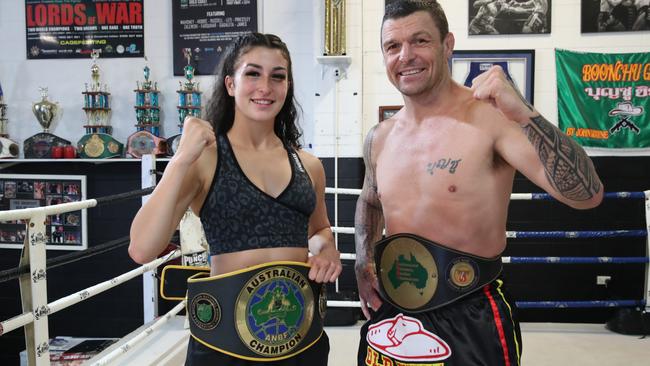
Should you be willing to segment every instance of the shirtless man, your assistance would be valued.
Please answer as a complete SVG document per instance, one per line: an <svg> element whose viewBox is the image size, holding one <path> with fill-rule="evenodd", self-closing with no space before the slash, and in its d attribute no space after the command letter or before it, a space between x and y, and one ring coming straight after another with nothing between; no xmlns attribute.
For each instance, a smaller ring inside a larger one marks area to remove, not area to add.
<svg viewBox="0 0 650 366"><path fill-rule="evenodd" d="M451 80L447 62L453 51L454 39L443 11L437 2L397 0L386 9L381 32L381 45L388 78L403 96L404 106L397 114L369 130L364 146L365 178L355 215L356 262L355 267L362 309L369 321L362 327L358 365L373 365L411 361L460 365L510 365L519 365L521 340L513 302L509 302L500 275L500 256L506 245L505 231L508 206L516 169L559 201L575 208L585 209L597 206L602 201L603 187L585 151L544 118L518 94L497 66L475 78L471 90ZM408 321L416 331L395 338L396 331ZM384 227L387 238L380 241Z"/></svg>

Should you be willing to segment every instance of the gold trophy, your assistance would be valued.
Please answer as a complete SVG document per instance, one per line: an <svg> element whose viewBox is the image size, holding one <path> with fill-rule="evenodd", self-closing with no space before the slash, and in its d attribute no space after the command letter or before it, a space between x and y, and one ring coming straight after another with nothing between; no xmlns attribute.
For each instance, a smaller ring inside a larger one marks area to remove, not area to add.
<svg viewBox="0 0 650 366"><path fill-rule="evenodd" d="M12 140L10 140L7 131L7 126L8 120L6 112L7 110L7 106L4 102L4 98L2 88L0 84L0 158L16 158L19 153L19 148L17 143Z"/></svg>
<svg viewBox="0 0 650 366"><path fill-rule="evenodd" d="M36 159L43 158L53 158L52 151L53 147L70 145L70 141L64 139L50 133L49 131L60 110L58 103L49 101L48 98L48 87L39 88L41 95L41 100L32 104L32 110L36 118L43 129L43 132L34 135L26 139L23 144L25 158L29 159L32 158Z"/></svg>
<svg viewBox="0 0 650 366"><path fill-rule="evenodd" d="M91 74L92 82L89 87L86 83L86 90L82 93L84 96L84 109L87 119L87 123L84 127L87 133L77 142L77 146L80 157L85 158L96 158L101 159L105 158L122 157L124 145L111 136L112 128L109 123L110 119L111 109L109 105L109 98L110 94L106 85L101 86L100 79L100 71L97 62L99 55L98 50L93 50L91 56L93 60L93 64L91 68Z"/></svg>
<svg viewBox="0 0 650 366"><path fill-rule="evenodd" d="M339 56L346 55L346 0L325 0L325 33L324 56Z"/></svg>

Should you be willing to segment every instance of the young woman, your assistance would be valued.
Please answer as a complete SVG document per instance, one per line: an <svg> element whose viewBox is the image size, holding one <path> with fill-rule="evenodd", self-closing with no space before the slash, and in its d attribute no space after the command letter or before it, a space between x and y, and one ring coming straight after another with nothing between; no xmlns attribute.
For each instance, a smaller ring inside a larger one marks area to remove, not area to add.
<svg viewBox="0 0 650 366"><path fill-rule="evenodd" d="M271 365L326 365L330 344L322 328L323 299L319 297L322 283L335 281L342 269L338 252L335 248L324 201L325 172L319 159L300 149L290 54L286 46L276 35L253 33L236 38L223 54L218 68L213 95L207 107L206 120L186 118L178 150L167 166L164 175L149 199L138 212L132 224L129 254L137 263L147 263L163 251L187 208L191 208L201 219L209 246L211 269L210 277L189 281L188 310L192 332L187 357L187 365L243 365L261 362Z"/></svg>

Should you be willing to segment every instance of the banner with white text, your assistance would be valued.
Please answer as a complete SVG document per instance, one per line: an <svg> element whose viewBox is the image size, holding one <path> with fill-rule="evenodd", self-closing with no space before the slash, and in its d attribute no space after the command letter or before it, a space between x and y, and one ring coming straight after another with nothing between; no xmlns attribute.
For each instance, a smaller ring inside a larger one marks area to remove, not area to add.
<svg viewBox="0 0 650 366"><path fill-rule="evenodd" d="M28 59L90 58L92 50L100 50L100 58L113 57L144 57L144 9L143 0L25 0L26 32L26 50Z"/></svg>
<svg viewBox="0 0 650 366"><path fill-rule="evenodd" d="M588 147L637 149L650 147L650 53L607 54L575 52L564 50L556 50L556 59L558 99L559 128L582 145Z"/></svg>

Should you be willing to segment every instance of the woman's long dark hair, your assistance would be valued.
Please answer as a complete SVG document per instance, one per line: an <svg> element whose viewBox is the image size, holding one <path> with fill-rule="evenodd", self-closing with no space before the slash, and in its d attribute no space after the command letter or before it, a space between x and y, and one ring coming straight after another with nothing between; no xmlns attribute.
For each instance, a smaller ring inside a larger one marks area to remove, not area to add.
<svg viewBox="0 0 650 366"><path fill-rule="evenodd" d="M216 78L213 93L207 104L205 117L212 125L216 134L226 134L232 127L234 122L235 108L234 98L228 94L224 81L226 76L234 76L235 68L241 56L255 47L265 47L271 49L279 49L288 64L288 91L282 108L275 119L274 131L284 144L298 150L301 146L299 139L302 133L296 122L298 115L299 106L294 96L294 85L292 73L292 64L289 51L285 43L278 37L272 34L248 33L233 40L223 53L221 60L216 70Z"/></svg>

